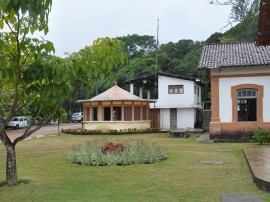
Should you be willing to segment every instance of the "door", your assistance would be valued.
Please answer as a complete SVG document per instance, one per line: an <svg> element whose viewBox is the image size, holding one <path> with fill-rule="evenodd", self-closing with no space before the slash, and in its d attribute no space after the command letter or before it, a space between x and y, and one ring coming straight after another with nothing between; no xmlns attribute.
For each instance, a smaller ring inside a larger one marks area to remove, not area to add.
<svg viewBox="0 0 270 202"><path fill-rule="evenodd" d="M175 108L171 109L170 110L170 129L176 129L177 127L177 109Z"/></svg>
<svg viewBox="0 0 270 202"><path fill-rule="evenodd" d="M151 109L150 113L151 117L151 128L159 128L160 130L160 109Z"/></svg>

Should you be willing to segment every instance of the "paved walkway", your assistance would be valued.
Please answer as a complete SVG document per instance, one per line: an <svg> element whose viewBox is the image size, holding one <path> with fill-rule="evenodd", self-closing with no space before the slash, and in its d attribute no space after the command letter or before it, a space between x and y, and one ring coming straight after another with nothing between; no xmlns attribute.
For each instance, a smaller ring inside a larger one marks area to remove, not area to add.
<svg viewBox="0 0 270 202"><path fill-rule="evenodd" d="M270 191L270 148L248 148L243 150L250 169L250 171L253 177L253 179L256 185L261 189L265 191Z"/></svg>
<svg viewBox="0 0 270 202"><path fill-rule="evenodd" d="M212 142L212 140L210 140L209 135L209 133L202 133L204 134L200 134L199 137L195 140L202 142Z"/></svg>
<svg viewBox="0 0 270 202"><path fill-rule="evenodd" d="M31 137L35 137L39 135L46 135L57 134L58 132L58 125L56 124L50 124L43 127L31 135ZM16 129L18 130L12 129L8 129L7 132L8 136L13 140L19 136L21 136L25 130L26 129ZM69 129L76 128L81 128L82 126L82 124L80 123L69 123L67 124L64 123L60 124L60 131L63 127L65 129L71 128Z"/></svg>

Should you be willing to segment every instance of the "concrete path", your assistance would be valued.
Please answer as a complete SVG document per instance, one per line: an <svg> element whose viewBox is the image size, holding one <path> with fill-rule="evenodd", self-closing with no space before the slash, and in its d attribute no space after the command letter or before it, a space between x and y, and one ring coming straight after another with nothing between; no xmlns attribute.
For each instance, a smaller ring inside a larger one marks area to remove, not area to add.
<svg viewBox="0 0 270 202"><path fill-rule="evenodd" d="M39 135L46 135L57 134L58 132L58 124L50 124L43 127L31 135L31 137L35 137ZM25 130L26 129L8 129L7 132L8 136L13 140L19 136L21 136ZM62 128L67 129L80 128L82 127L82 123L63 123L62 125L61 123L59 129L61 130Z"/></svg>
<svg viewBox="0 0 270 202"><path fill-rule="evenodd" d="M222 202L263 202L262 198L260 196L256 195L237 194L222 194L221 196Z"/></svg>
<svg viewBox="0 0 270 202"><path fill-rule="evenodd" d="M265 191L270 191L270 149L269 147L267 148L250 148L244 149L244 153L252 175L255 183L259 188Z"/></svg>
<svg viewBox="0 0 270 202"><path fill-rule="evenodd" d="M212 142L212 140L210 140L209 135L209 133L202 133L204 134L200 134L199 137L195 140L202 142Z"/></svg>

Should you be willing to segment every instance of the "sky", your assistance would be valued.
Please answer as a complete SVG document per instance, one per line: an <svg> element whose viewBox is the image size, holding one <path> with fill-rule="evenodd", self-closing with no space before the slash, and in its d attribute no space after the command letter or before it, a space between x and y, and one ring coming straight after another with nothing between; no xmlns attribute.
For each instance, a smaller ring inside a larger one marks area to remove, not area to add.
<svg viewBox="0 0 270 202"><path fill-rule="evenodd" d="M157 36L157 26L159 18L159 40L160 44L171 42L176 42L182 39L191 39L195 41L201 41L206 40L209 36L215 32L223 32L222 27L226 26L230 10L230 6L219 6L209 4L209 0L75 0L53 0L52 9L49 18L49 32L45 38L53 42L56 50L56 55L63 57L65 53L71 53L76 52L88 45L92 44L94 40L100 37L110 37L125 36L135 34Z"/></svg>

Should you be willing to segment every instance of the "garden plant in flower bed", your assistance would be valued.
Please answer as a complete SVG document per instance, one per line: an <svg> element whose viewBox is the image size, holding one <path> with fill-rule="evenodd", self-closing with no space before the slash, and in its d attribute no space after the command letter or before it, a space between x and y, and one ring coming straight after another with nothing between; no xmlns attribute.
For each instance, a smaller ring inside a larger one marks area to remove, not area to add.
<svg viewBox="0 0 270 202"><path fill-rule="evenodd" d="M96 141L92 142L89 142L84 145L80 145L76 146L70 151L66 153L67 160L72 163L77 164L92 166L111 166L115 165L122 166L137 164L149 164L161 161L166 159L165 153L163 149L159 147L149 143L147 143L141 140L134 143L124 143L126 144L119 143L107 142L103 140Z"/></svg>
<svg viewBox="0 0 270 202"><path fill-rule="evenodd" d="M131 134L136 134L153 133L157 133L161 132L160 129L156 128L142 129L142 130L134 128L123 129L119 130L109 130L106 132L104 132L100 130L90 130L79 128L77 129L61 129L61 132L66 134L81 135L114 135Z"/></svg>

